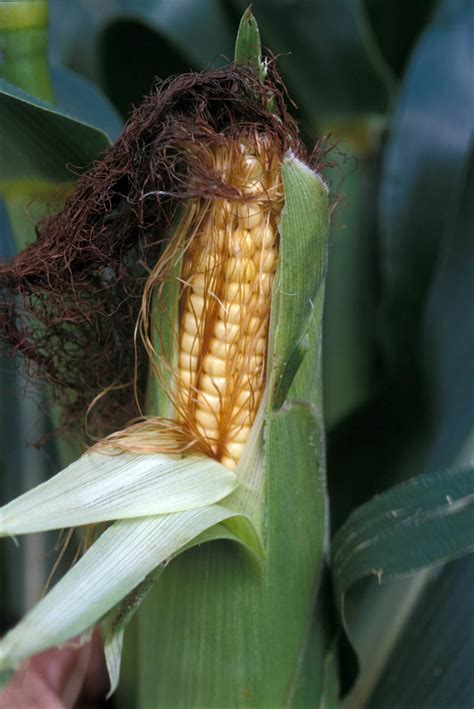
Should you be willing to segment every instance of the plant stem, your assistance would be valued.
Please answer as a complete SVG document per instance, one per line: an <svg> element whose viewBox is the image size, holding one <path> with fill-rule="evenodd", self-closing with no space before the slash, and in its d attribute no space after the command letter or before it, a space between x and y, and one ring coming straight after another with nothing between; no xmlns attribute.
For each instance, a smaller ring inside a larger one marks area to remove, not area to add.
<svg viewBox="0 0 474 709"><path fill-rule="evenodd" d="M27 2L0 2L0 76L15 85L34 96L48 102L53 102L53 89L48 65L47 46L48 8L46 0L39 0Z"/></svg>

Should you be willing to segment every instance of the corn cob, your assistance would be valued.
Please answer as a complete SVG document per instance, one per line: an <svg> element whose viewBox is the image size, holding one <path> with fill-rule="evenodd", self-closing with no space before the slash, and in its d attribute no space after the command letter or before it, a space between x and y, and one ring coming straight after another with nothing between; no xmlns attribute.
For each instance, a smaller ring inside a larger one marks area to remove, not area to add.
<svg viewBox="0 0 474 709"><path fill-rule="evenodd" d="M272 153L269 140L254 136L237 145L221 146L212 152L213 166L221 179L239 191L241 198L208 200L196 219L198 226L183 261L183 279L185 284L180 298L178 407L180 420L185 420L209 449L213 456L230 468L236 467L248 438L264 388L271 292L278 256L278 224L282 203L282 188L278 161Z"/></svg>

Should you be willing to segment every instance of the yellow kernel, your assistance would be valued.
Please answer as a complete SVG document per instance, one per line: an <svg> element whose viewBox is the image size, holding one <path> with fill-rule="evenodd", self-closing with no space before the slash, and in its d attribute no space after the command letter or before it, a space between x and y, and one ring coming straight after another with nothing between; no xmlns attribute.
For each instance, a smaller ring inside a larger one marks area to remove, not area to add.
<svg viewBox="0 0 474 709"><path fill-rule="evenodd" d="M239 392L235 400L235 404L238 409L245 407L247 407L247 410L254 407L255 399L255 392L250 389L246 388L242 388Z"/></svg>
<svg viewBox="0 0 474 709"><path fill-rule="evenodd" d="M253 417L255 408L248 406L241 406L243 407L235 408L232 412L232 423L235 425L250 425L251 421Z"/></svg>
<svg viewBox="0 0 474 709"><path fill-rule="evenodd" d="M230 442L226 445L226 449L228 456L235 459L239 459L245 447L245 443L237 442Z"/></svg>
<svg viewBox="0 0 474 709"><path fill-rule="evenodd" d="M236 303L226 306L225 311L223 318L226 322L233 323L240 323L245 316L245 308L239 303Z"/></svg>
<svg viewBox="0 0 474 709"><path fill-rule="evenodd" d="M219 358L211 354L207 354L203 361L203 368L204 372L212 376L223 377L226 375L227 368L226 364L226 360Z"/></svg>
<svg viewBox="0 0 474 709"><path fill-rule="evenodd" d="M197 404L198 408L206 411L213 412L217 415L220 410L221 404L221 399L219 396L208 393L200 392L197 397Z"/></svg>
<svg viewBox="0 0 474 709"><path fill-rule="evenodd" d="M219 258L218 254L214 252L209 252L205 257L200 267L200 271L204 274L208 274L213 272L216 268L219 263Z"/></svg>
<svg viewBox="0 0 474 709"><path fill-rule="evenodd" d="M250 297L248 304L248 311L255 316L262 318L266 317L269 312L269 302L267 297L260 292L256 292Z"/></svg>
<svg viewBox="0 0 474 709"><path fill-rule="evenodd" d="M211 341L209 349L212 354L223 359L225 358L234 357L236 350L236 345L228 343L224 341L213 338Z"/></svg>
<svg viewBox="0 0 474 709"><path fill-rule="evenodd" d="M227 388L228 380L226 377L212 377L204 373L200 379L200 388L206 392L215 395L224 394Z"/></svg>
<svg viewBox="0 0 474 709"><path fill-rule="evenodd" d="M192 293L189 298L189 307L193 314L197 317L201 316L204 309L205 301L202 295L196 293Z"/></svg>
<svg viewBox="0 0 474 709"><path fill-rule="evenodd" d="M273 280L274 276L273 273L267 273L263 272L258 274L258 282L257 280L259 292L265 296L270 296L273 284Z"/></svg>
<svg viewBox="0 0 474 709"><path fill-rule="evenodd" d="M263 173L262 165L259 159L251 155L247 155L244 159L244 168L246 175L248 179L255 179L261 177Z"/></svg>
<svg viewBox="0 0 474 709"><path fill-rule="evenodd" d="M198 331L198 326L199 322L194 312L187 311L185 315L183 325L184 330L188 333L192 335L196 335Z"/></svg>
<svg viewBox="0 0 474 709"><path fill-rule="evenodd" d="M229 239L229 250L231 255L243 257L251 257L255 250L254 240L251 235L251 232L245 229L239 228L231 233Z"/></svg>
<svg viewBox="0 0 474 709"><path fill-rule="evenodd" d="M252 231L252 236L254 240L257 247L266 249L274 245L276 241L276 233L270 224L266 224L263 228L257 228Z"/></svg>
<svg viewBox="0 0 474 709"><path fill-rule="evenodd" d="M179 375L180 383L184 386L189 387L193 387L195 384L195 372L186 367L186 368L179 370Z"/></svg>
<svg viewBox="0 0 474 709"><path fill-rule="evenodd" d="M203 273L198 273L191 278L190 282L193 292L203 296L209 285L209 277L206 278L206 275Z"/></svg>
<svg viewBox="0 0 474 709"><path fill-rule="evenodd" d="M267 345L267 338L265 337L260 337L255 341L254 345L254 349L256 354L259 354L264 355L266 351Z"/></svg>
<svg viewBox="0 0 474 709"><path fill-rule="evenodd" d="M241 425L230 429L228 434L229 440L235 442L246 443L250 430L250 426L246 425Z"/></svg>
<svg viewBox="0 0 474 709"><path fill-rule="evenodd" d="M236 324L231 323L218 319L215 324L214 329L214 333L216 338L223 341L228 342L226 343L232 342L239 336L240 332L240 326Z"/></svg>
<svg viewBox="0 0 474 709"><path fill-rule="evenodd" d="M232 217L231 204L228 200L223 200L221 204L217 203L215 210L215 223L218 228L224 228L228 224Z"/></svg>
<svg viewBox="0 0 474 709"><path fill-rule="evenodd" d="M255 260L258 265L260 272L273 272L273 268L278 256L276 248L273 247L260 251L255 254Z"/></svg>
<svg viewBox="0 0 474 709"><path fill-rule="evenodd" d="M228 468L233 470L237 467L237 463L234 459L227 456L223 456L220 461L221 463L222 464Z"/></svg>
<svg viewBox="0 0 474 709"><path fill-rule="evenodd" d="M179 365L182 370L188 370L192 372L196 372L198 365L198 357L182 351L179 356Z"/></svg>
<svg viewBox="0 0 474 709"><path fill-rule="evenodd" d="M247 372L251 373L258 373L261 369L264 363L264 359L263 355L255 355L247 356L249 355L241 356L235 366L243 366Z"/></svg>
<svg viewBox="0 0 474 709"><path fill-rule="evenodd" d="M197 422L196 423L196 427L200 435L204 438L214 454L217 453L218 445L218 429L208 429L204 426Z"/></svg>
<svg viewBox="0 0 474 709"><path fill-rule="evenodd" d="M218 429L216 428L207 429L200 425L198 427L201 434L206 438L209 443L217 442L218 440Z"/></svg>
<svg viewBox="0 0 474 709"><path fill-rule="evenodd" d="M208 410L199 408L196 408L195 415L196 421L203 425L206 429L212 429L216 427L218 412L212 413Z"/></svg>
<svg viewBox="0 0 474 709"><path fill-rule="evenodd" d="M250 282L257 276L257 268L253 260L245 257L232 257L227 261L226 268L226 276L229 280Z"/></svg>
<svg viewBox="0 0 474 709"><path fill-rule="evenodd" d="M214 228L212 234L212 241L214 249L220 254L224 249L225 244L226 240L226 230L223 228Z"/></svg>
<svg viewBox="0 0 474 709"><path fill-rule="evenodd" d="M248 297L251 289L250 285L247 283L242 283L235 281L228 281L225 286L225 298L227 302L234 303L244 303Z"/></svg>
<svg viewBox="0 0 474 709"><path fill-rule="evenodd" d="M246 184L243 188L243 193L249 195L260 195L266 192L265 187L260 178Z"/></svg>
<svg viewBox="0 0 474 709"><path fill-rule="evenodd" d="M262 331L265 324L262 319L263 318L256 316L252 316L246 323L246 334L252 334L257 333L260 329Z"/></svg>
<svg viewBox="0 0 474 709"><path fill-rule="evenodd" d="M200 348L200 339L196 336L184 331L181 337L181 349L185 352L194 356L198 356Z"/></svg>
<svg viewBox="0 0 474 709"><path fill-rule="evenodd" d="M247 229L251 230L261 223L264 211L262 205L255 203L239 203L238 208L238 212L239 224L244 226Z"/></svg>

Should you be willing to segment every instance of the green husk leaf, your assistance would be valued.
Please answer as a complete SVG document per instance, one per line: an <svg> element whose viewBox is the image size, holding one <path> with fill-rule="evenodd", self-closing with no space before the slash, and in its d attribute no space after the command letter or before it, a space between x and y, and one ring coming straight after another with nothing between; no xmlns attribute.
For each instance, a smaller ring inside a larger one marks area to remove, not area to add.
<svg viewBox="0 0 474 709"><path fill-rule="evenodd" d="M241 19L236 40L235 49L234 60L236 64L248 64L252 66L257 70L260 80L264 81L266 74L266 68L262 60L260 36L258 25L256 20L252 13L250 5L245 11Z"/></svg>
<svg viewBox="0 0 474 709"><path fill-rule="evenodd" d="M215 503L230 494L237 484L237 479L234 473L212 459L188 455L183 457L160 454L102 453L92 451L85 454L57 475L12 501L0 510L0 536L23 534L121 519L182 511Z"/></svg>
<svg viewBox="0 0 474 709"><path fill-rule="evenodd" d="M327 262L327 241L321 238L321 232L326 233L328 225L327 188L321 178L290 153L283 162L282 173L285 191L285 205L282 212L280 228L281 238L280 252L281 266L278 270L274 290L270 332L269 361L273 361L270 382L273 393L272 407L277 408L284 402L293 378L298 370L308 346L305 340L309 329L316 297L326 272Z"/></svg>
<svg viewBox="0 0 474 709"><path fill-rule="evenodd" d="M0 642L0 668L3 672L10 667L14 667L23 660L49 647L56 646L90 629L114 606L141 583L153 570L204 531L232 516L232 512L217 505L179 513L117 522L106 530L79 561L75 564L55 586Z"/></svg>
<svg viewBox="0 0 474 709"><path fill-rule="evenodd" d="M170 561L166 561L155 569L123 600L110 612L102 623L102 630L106 663L110 681L110 687L107 697L111 696L115 691L119 683L121 662L125 630L155 582L164 570ZM243 518L228 518L224 524L217 524L199 535L179 551L180 554L193 547L212 541L225 539L243 544L248 548L251 553L260 557L262 553L260 540L254 533L252 536L252 526ZM235 522L240 523L241 536L233 532L231 528Z"/></svg>

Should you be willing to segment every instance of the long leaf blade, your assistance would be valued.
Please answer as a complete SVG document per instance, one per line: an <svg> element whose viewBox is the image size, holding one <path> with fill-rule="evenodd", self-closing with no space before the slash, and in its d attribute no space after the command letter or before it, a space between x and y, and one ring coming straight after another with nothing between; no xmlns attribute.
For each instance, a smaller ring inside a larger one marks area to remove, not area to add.
<svg viewBox="0 0 474 709"><path fill-rule="evenodd" d="M179 457L160 454L138 454L124 453L112 455L96 452L88 452L57 475L12 501L0 510L0 536L23 534L121 519L176 512L212 504L224 498L236 487L237 479L234 473L212 459L194 456Z"/></svg>
<svg viewBox="0 0 474 709"><path fill-rule="evenodd" d="M215 505L209 507L168 515L117 522L104 532L88 551L38 604L0 641L0 668L4 671L30 656L50 647L58 645L88 630L117 603L142 582L151 571L202 532L235 514L225 508Z"/></svg>
<svg viewBox="0 0 474 709"><path fill-rule="evenodd" d="M338 602L343 606L344 596L354 582L365 576L375 575L379 583L426 568L470 552L474 549L474 468L457 470L449 469L440 473L421 475L376 497L356 510L335 537L332 550L333 571Z"/></svg>

